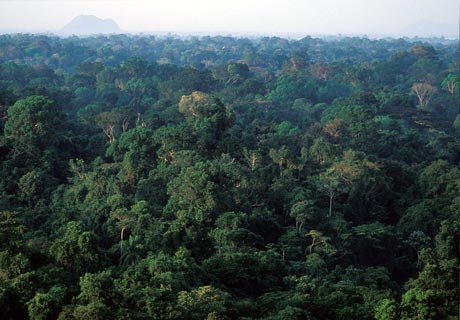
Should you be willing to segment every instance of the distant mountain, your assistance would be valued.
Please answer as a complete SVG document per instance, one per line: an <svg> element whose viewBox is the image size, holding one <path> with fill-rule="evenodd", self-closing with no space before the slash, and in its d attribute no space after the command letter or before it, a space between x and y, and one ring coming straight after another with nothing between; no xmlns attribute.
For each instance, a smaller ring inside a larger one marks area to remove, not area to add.
<svg viewBox="0 0 460 320"><path fill-rule="evenodd" d="M115 21L111 19L101 19L93 15L81 15L76 17L69 23L57 32L55 33L62 35L81 35L102 34L121 33L121 30Z"/></svg>

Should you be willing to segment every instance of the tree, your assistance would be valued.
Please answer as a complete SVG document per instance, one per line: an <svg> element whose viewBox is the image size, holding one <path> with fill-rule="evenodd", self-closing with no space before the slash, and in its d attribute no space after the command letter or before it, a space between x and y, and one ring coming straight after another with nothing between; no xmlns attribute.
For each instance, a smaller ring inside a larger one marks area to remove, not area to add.
<svg viewBox="0 0 460 320"><path fill-rule="evenodd" d="M78 303L82 305L93 303L103 303L109 305L113 303L113 300L117 299L116 292L114 289L113 277L111 272L109 270L96 273L87 273L80 278L80 292L77 298Z"/></svg>
<svg viewBox="0 0 460 320"><path fill-rule="evenodd" d="M456 131L457 129L457 132L460 132L460 114L458 114L455 119L453 123L453 127Z"/></svg>
<svg viewBox="0 0 460 320"><path fill-rule="evenodd" d="M429 237L422 231L416 230L418 231L413 231L409 236L409 237L405 242L415 250L417 255L417 263L419 263L420 259L420 253L423 248L428 246L431 242L431 238Z"/></svg>
<svg viewBox="0 0 460 320"><path fill-rule="evenodd" d="M326 171L320 174L319 179L319 189L324 192L329 196L329 216L332 216L332 206L334 197L339 193L345 191L353 185L353 183L364 177L368 171L378 169L375 163L368 161L362 153L356 152L350 149L344 152L342 160L334 162Z"/></svg>
<svg viewBox="0 0 460 320"><path fill-rule="evenodd" d="M24 225L24 221L20 214L20 213L12 211L0 211L0 250L10 249L11 250L16 250L21 246L22 242L23 235L26 229Z"/></svg>
<svg viewBox="0 0 460 320"><path fill-rule="evenodd" d="M247 215L240 213L228 212L220 215L216 220L215 224L217 227L210 231L209 235L214 241L217 251L220 253L227 251L237 250L242 247L252 247L259 243L263 242L263 238L247 229L249 224Z"/></svg>
<svg viewBox="0 0 460 320"><path fill-rule="evenodd" d="M52 100L43 96L32 96L19 100L12 106L8 110L8 117L5 124L4 133L6 138L11 141L16 156L24 154L37 156L37 150L42 150L47 146L55 144L59 139L59 129L64 117L56 107Z"/></svg>
<svg viewBox="0 0 460 320"><path fill-rule="evenodd" d="M80 273L96 270L101 264L102 260L101 254L99 252L97 236L92 232L88 231L84 231L82 223L73 221L65 225L64 236L55 240L50 248L50 252L59 264L66 268L75 272Z"/></svg>
<svg viewBox="0 0 460 320"><path fill-rule="evenodd" d="M295 226L296 230L300 233L304 224L307 220L307 219L311 217L315 211L313 204L314 202L311 200L302 200L304 201L299 201L293 204L293 205L290 211L290 216L294 218L295 218Z"/></svg>
<svg viewBox="0 0 460 320"><path fill-rule="evenodd" d="M102 112L96 116L96 122L98 127L102 130L109 142L109 143L113 143L116 139L117 126L124 132L128 130L129 124L129 114L121 109L117 110L113 110L109 112Z"/></svg>
<svg viewBox="0 0 460 320"><path fill-rule="evenodd" d="M194 319L199 320L206 319L210 320L215 319L220 319L224 318L227 312L226 304L231 295L219 289L209 286L203 286L190 290L192 291L181 291L178 295L178 307L181 311L182 317L188 319Z"/></svg>
<svg viewBox="0 0 460 320"><path fill-rule="evenodd" d="M248 150L246 147L245 149L244 147L243 152L244 159L247 164L251 170L253 172L256 168L260 166L261 158L261 156L257 151L253 150Z"/></svg>
<svg viewBox="0 0 460 320"><path fill-rule="evenodd" d="M56 319L58 315L61 308L61 305L65 297L66 292L66 288L61 286L54 286L46 293L36 293L33 299L28 302L28 312L30 320L49 320Z"/></svg>
<svg viewBox="0 0 460 320"><path fill-rule="evenodd" d="M408 288L402 297L400 307L402 320L443 319L456 319L458 316L458 299L460 291L459 283L460 279L459 267L460 263L459 246L460 242L459 235L460 227L458 219L453 218L442 222L438 233L435 238L435 247L422 249L420 255L420 261L424 265L416 279L410 280L407 284Z"/></svg>
<svg viewBox="0 0 460 320"><path fill-rule="evenodd" d="M447 89L450 94L455 94L453 93L458 92L460 85L460 77L459 75L449 74L442 82L442 87Z"/></svg>
<svg viewBox="0 0 460 320"><path fill-rule="evenodd" d="M311 237L312 241L308 248L310 254L313 253L313 249L318 246L326 246L330 240L330 238L326 236L323 235L322 232L321 232L317 230L310 230L307 234L307 236Z"/></svg>
<svg viewBox="0 0 460 320"><path fill-rule="evenodd" d="M322 62L318 62L318 63L311 64L309 67L309 72L315 77L323 80L327 80L331 71L331 67L326 63Z"/></svg>
<svg viewBox="0 0 460 320"><path fill-rule="evenodd" d="M421 290L416 288L412 288L405 293L402 298L401 305L401 320L429 320L440 319L436 311L436 307L443 304L443 295L439 295L435 290Z"/></svg>
<svg viewBox="0 0 460 320"><path fill-rule="evenodd" d="M18 185L19 189L19 193L22 199L28 202L29 206L32 206L32 203L36 202L43 193L45 188L45 182L47 177L43 173L32 170L23 175L19 180Z"/></svg>
<svg viewBox="0 0 460 320"><path fill-rule="evenodd" d="M329 217L332 217L333 200L339 191L339 187L341 186L343 181L339 175L334 168L329 168L326 172L320 175L319 180L319 186L320 190L328 195L329 199Z"/></svg>
<svg viewBox="0 0 460 320"><path fill-rule="evenodd" d="M259 260L254 253L237 251L235 252L225 252L220 254L216 254L207 259L203 263L203 268L205 272L215 277L232 293L239 294L243 294L251 296L256 296L265 290L266 288L263 284L265 279L261 272L261 265Z"/></svg>
<svg viewBox="0 0 460 320"><path fill-rule="evenodd" d="M85 75L89 75L94 77L105 68L101 62L83 62L75 67L76 71L80 73Z"/></svg>
<svg viewBox="0 0 460 320"><path fill-rule="evenodd" d="M430 102L433 96L437 91L437 89L433 86L429 84L425 83L414 83L411 89L413 93L414 92L418 99L419 105L421 108L425 108Z"/></svg>
<svg viewBox="0 0 460 320"><path fill-rule="evenodd" d="M375 308L374 316L376 320L390 320L399 319L398 312L398 307L394 299L390 299L386 298L381 300Z"/></svg>
<svg viewBox="0 0 460 320"><path fill-rule="evenodd" d="M65 313L66 312L61 312L61 313L58 319L61 320L66 320L70 318L85 320L102 320L107 319L114 318L114 314L109 307L102 303L91 302L85 305L79 305Z"/></svg>
<svg viewBox="0 0 460 320"><path fill-rule="evenodd" d="M186 118L193 128L198 139L198 145L203 148L208 149L212 149L216 147L225 130L230 124L230 117L223 103L218 99L208 94L201 92L195 91L190 95L182 96L179 103L179 110Z"/></svg>
<svg viewBox="0 0 460 320"><path fill-rule="evenodd" d="M273 162L277 164L279 168L279 173L280 177L283 177L284 171L284 166L286 166L288 162L288 158L291 156L291 152L287 146L283 145L280 149L277 150L272 148L269 151L269 155Z"/></svg>
<svg viewBox="0 0 460 320"><path fill-rule="evenodd" d="M193 166L182 169L179 175L168 183L168 193L170 198L166 209L171 211L187 220L190 213L196 221L209 221L217 206L215 194L216 185L212 180L211 172L209 170L209 162L199 162Z"/></svg>
<svg viewBox="0 0 460 320"><path fill-rule="evenodd" d="M230 63L227 67L228 79L226 83L229 84L233 84L240 83L247 79L247 78L249 74L249 69L247 65L246 64L236 63Z"/></svg>
<svg viewBox="0 0 460 320"><path fill-rule="evenodd" d="M311 146L308 150L308 156L318 164L323 165L333 162L336 157L340 152L340 150L337 145L331 143L322 138L316 138Z"/></svg>
<svg viewBox="0 0 460 320"><path fill-rule="evenodd" d="M136 235L134 236L130 235L127 241L123 240L120 241L120 248L121 252L120 263L125 265L128 264L135 264L142 256L145 250L142 242L140 237ZM123 243L125 243L125 248L121 250Z"/></svg>

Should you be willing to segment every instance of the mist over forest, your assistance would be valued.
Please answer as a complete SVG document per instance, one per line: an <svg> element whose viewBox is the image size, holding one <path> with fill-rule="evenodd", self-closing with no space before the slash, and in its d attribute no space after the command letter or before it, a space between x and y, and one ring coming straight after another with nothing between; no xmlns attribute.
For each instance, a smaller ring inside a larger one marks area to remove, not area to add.
<svg viewBox="0 0 460 320"><path fill-rule="evenodd" d="M288 39L279 37L178 36L132 35L123 34L61 37L36 34L0 34L0 319L127 319L214 319L313 320L334 319L419 320L458 319L460 307L460 100L459 43L441 38L370 39L366 37L341 37Z"/></svg>

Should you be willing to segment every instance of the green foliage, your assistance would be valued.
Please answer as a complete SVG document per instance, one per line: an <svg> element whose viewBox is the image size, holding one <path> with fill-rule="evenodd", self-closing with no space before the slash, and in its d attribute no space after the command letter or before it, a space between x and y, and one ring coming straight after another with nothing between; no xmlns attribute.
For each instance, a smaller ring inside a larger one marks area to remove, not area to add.
<svg viewBox="0 0 460 320"><path fill-rule="evenodd" d="M453 126L459 133L460 130L460 115L457 115L454 121Z"/></svg>
<svg viewBox="0 0 460 320"><path fill-rule="evenodd" d="M226 303L230 296L226 293L218 289L211 286L204 286L188 291L181 291L178 295L178 308L183 310L182 313L182 317L189 319L225 319L226 309Z"/></svg>
<svg viewBox="0 0 460 320"><path fill-rule="evenodd" d="M5 124L4 133L5 135L19 152L24 152L29 156L34 155L35 148L42 148L47 144L55 144L58 138L57 133L63 116L59 112L51 100L43 96L31 96L24 99L19 100L12 106L8 110L8 119Z"/></svg>
<svg viewBox="0 0 460 320"><path fill-rule="evenodd" d="M19 248L22 242L22 237L25 230L24 222L19 212L4 211L0 211L0 249L4 250L7 249L14 249Z"/></svg>
<svg viewBox="0 0 460 320"><path fill-rule="evenodd" d="M439 318L436 311L437 306L441 305L445 298L443 294L439 293L434 290L427 290L411 289L403 295L401 303L401 319L406 320L438 319Z"/></svg>
<svg viewBox="0 0 460 320"><path fill-rule="evenodd" d="M198 139L198 147L201 148L211 149L215 148L224 131L229 126L230 118L225 107L220 100L205 93L196 91L188 96L182 96L179 103L179 112L185 115L188 121L191 125Z"/></svg>
<svg viewBox="0 0 460 320"><path fill-rule="evenodd" d="M398 319L397 306L394 300L392 299L385 298L379 302L375 309L375 313L374 316L376 320L389 320Z"/></svg>
<svg viewBox="0 0 460 320"><path fill-rule="evenodd" d="M63 237L55 240L50 247L50 252L55 258L57 263L67 269L80 273L97 270L96 269L101 265L102 259L100 252L99 252L97 236L92 232L83 230L82 223L73 221L67 224L65 228Z"/></svg>
<svg viewBox="0 0 460 320"><path fill-rule="evenodd" d="M14 278L18 276L27 271L30 267L30 262L27 256L22 253L14 254L10 251L6 250L4 251L0 251L0 264L1 278L7 279L10 278Z"/></svg>
<svg viewBox="0 0 460 320"><path fill-rule="evenodd" d="M267 37L250 39L226 37L165 37L118 35L65 39L44 35L0 35L0 319L401 319L457 319L459 271L460 156L458 102L458 41L425 39L371 40L366 38L318 39L308 37L298 40Z"/></svg>
<svg viewBox="0 0 460 320"><path fill-rule="evenodd" d="M65 288L59 286L55 286L50 289L48 293L37 293L32 300L28 301L28 310L29 318L31 319L39 320L56 319L59 313L60 305L65 295Z"/></svg>

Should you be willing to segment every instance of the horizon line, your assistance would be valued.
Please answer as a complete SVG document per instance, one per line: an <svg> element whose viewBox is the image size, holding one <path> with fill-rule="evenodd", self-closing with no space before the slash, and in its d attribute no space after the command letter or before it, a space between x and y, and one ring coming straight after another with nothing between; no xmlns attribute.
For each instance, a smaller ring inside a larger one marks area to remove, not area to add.
<svg viewBox="0 0 460 320"><path fill-rule="evenodd" d="M121 29L120 32L106 33L80 34L65 34L61 33L57 30L31 29L25 29L7 28L5 29L0 29L0 35L30 34L37 35L54 35L60 37L70 37L74 36L81 37L87 37L105 35L161 35L198 36L202 37L209 36L250 37L263 37L300 38L311 37L321 38L328 37L357 37L362 38L385 39L385 38L398 39L404 38L415 39L419 38L422 39L430 38L450 40L456 40L460 39L460 35L436 34L417 35L403 34L392 34L348 33L340 33L300 32L275 32L253 31L239 31L217 30L215 31L205 30L125 30Z"/></svg>

